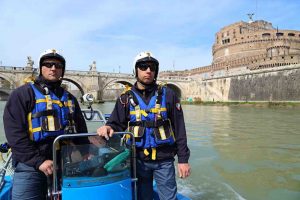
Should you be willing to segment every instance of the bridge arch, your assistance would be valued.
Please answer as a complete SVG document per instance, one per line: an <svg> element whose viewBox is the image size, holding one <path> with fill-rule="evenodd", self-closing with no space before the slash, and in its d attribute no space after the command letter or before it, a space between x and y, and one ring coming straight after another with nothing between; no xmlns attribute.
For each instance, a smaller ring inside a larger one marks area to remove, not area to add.
<svg viewBox="0 0 300 200"><path fill-rule="evenodd" d="M166 86L172 89L175 93L180 100L182 97L182 91L183 89L178 85L174 83L167 83Z"/></svg>
<svg viewBox="0 0 300 200"><path fill-rule="evenodd" d="M10 86L10 89L12 89L16 88L16 82L10 77L3 74L0 74L0 81L5 80L3 81L8 81Z"/></svg>
<svg viewBox="0 0 300 200"><path fill-rule="evenodd" d="M87 93L88 91L87 87L85 85L80 79L81 78L76 78L72 76L65 76L65 78L67 78L75 82L83 89L84 93ZM63 82L67 82L68 84L66 85L69 85L70 84L75 86L77 88L73 90L72 88L68 88L68 89L72 94L78 98L79 97L81 97L81 95L78 87L71 82L64 80L63 81ZM74 92L75 91L77 92Z"/></svg>
<svg viewBox="0 0 300 200"><path fill-rule="evenodd" d="M4 101L8 100L8 98L10 94L8 91L3 91L1 88L0 91L0 101Z"/></svg>
<svg viewBox="0 0 300 200"><path fill-rule="evenodd" d="M124 90L126 85L130 86L130 88L133 84L132 81L131 81L124 79L116 78L112 78L114 79L110 79L102 85L102 93L101 95L102 99L111 100L115 100L121 95Z"/></svg>
<svg viewBox="0 0 300 200"><path fill-rule="evenodd" d="M111 79L110 81L106 82L102 88L103 88L104 91L105 89L106 88L110 85L115 83L119 83L125 86L126 85L133 86L131 85L135 84L127 80L123 79L124 80L120 79L114 78L116 79Z"/></svg>

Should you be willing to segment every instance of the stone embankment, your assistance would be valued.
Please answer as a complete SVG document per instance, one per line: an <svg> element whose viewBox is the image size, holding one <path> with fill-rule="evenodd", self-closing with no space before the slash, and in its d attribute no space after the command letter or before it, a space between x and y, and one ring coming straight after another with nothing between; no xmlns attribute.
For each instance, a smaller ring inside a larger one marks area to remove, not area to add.
<svg viewBox="0 0 300 200"><path fill-rule="evenodd" d="M191 97L196 100L205 101L220 101L224 102L237 101L246 102L257 101L271 101L282 102L300 101L300 80L300 64L295 65L284 66L273 68L263 69L249 72L245 71L244 73L228 75L229 76L221 76L199 80L195 82L193 93Z"/></svg>

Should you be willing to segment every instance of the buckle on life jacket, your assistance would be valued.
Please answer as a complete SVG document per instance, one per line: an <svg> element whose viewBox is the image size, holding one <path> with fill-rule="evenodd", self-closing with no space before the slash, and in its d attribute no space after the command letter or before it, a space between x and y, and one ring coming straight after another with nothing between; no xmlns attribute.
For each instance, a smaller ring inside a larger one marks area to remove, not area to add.
<svg viewBox="0 0 300 200"><path fill-rule="evenodd" d="M151 148L151 160L156 160L156 148ZM149 149L144 149L144 151L143 151L146 156L150 155L149 151L147 150Z"/></svg>

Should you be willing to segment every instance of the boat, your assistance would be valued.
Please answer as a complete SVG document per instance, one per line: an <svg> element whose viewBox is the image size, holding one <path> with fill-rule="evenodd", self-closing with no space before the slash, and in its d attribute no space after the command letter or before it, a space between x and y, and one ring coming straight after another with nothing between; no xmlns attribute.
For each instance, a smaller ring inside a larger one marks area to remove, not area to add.
<svg viewBox="0 0 300 200"><path fill-rule="evenodd" d="M106 140L94 133L66 134L58 136L53 143L53 167L54 169L52 178L48 178L48 190L47 199L56 200L83 200L107 199L116 200L137 200L136 154L133 135L129 132L116 132L113 137L106 141ZM3 163L0 173L0 200L11 200L12 181L13 169L11 163L11 154L9 145L3 144L0 149L2 153ZM82 100L88 104L88 109L82 109L83 116L88 123L105 123L108 116L103 115L101 111L92 109L93 97L89 94L84 94ZM124 136L132 138L132 145L129 145L124 142ZM178 200L189 200L189 198L181 194L177 195ZM159 200L159 199L154 182L154 199Z"/></svg>
<svg viewBox="0 0 300 200"><path fill-rule="evenodd" d="M59 199L67 200L98 199L109 199L122 200L137 199L137 184L135 154L135 145L129 146L123 141L124 135L130 135L134 141L131 132L116 132L114 136L107 141L100 137L95 133L69 134L58 136L53 143L53 148L57 150L53 152L53 157L54 169L58 169L53 172L52 180L49 180L48 199L58 200ZM0 172L1 179L0 200L11 200L12 179L12 175L6 175L6 173L11 166L11 153L7 150L8 156L5 163ZM189 198L178 193L178 200L188 200ZM82 138L79 140L85 142L77 144L73 141L77 138ZM154 199L159 199L155 189ZM89 155L89 158L84 159L82 155Z"/></svg>

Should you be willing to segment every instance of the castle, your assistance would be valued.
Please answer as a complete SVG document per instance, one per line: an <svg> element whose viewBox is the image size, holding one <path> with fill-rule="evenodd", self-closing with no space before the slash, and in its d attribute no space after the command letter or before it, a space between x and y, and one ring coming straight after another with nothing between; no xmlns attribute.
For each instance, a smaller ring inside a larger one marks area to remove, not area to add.
<svg viewBox="0 0 300 200"><path fill-rule="evenodd" d="M254 21L250 20L249 22L242 21L226 26L215 34L215 42L213 45L212 50L213 60L210 66L197 67L191 70L184 71L184 74L189 76L202 74L202 78L209 78L214 76L217 71L219 75L225 75L233 72L239 68L239 71L244 71L261 69L296 64L300 63L300 31L290 30L279 30L273 27L271 23L263 20ZM170 72L165 72L160 76L170 75Z"/></svg>
<svg viewBox="0 0 300 200"><path fill-rule="evenodd" d="M300 31L290 30L280 30L276 28L269 22L262 20L253 21L250 16L250 22L241 21L224 27L215 34L215 41L212 48L213 59L211 65L199 67L190 70L178 71L166 71L160 73L160 77L181 76L192 78L189 94L191 99L200 99L204 101L300 101L300 85L297 80L300 78Z"/></svg>

